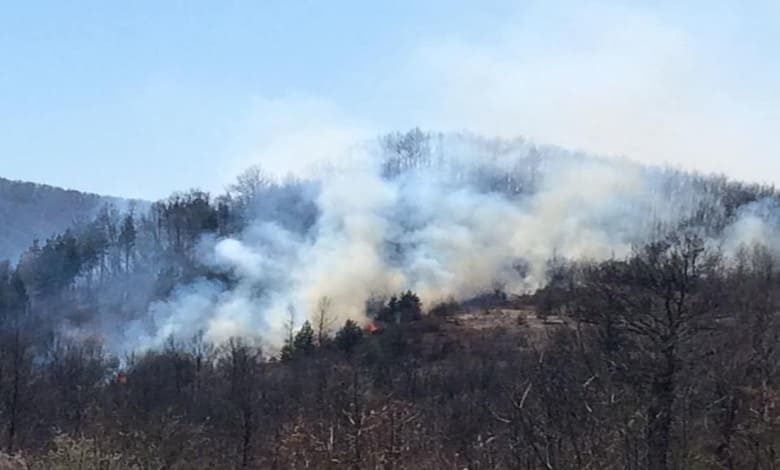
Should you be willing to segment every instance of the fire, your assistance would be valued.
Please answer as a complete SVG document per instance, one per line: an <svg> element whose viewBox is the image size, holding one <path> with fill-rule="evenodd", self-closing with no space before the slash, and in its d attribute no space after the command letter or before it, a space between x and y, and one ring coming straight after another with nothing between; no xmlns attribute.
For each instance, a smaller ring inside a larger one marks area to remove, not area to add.
<svg viewBox="0 0 780 470"><path fill-rule="evenodd" d="M377 334L381 332L381 328L376 322L372 321L371 321L366 324L366 325L364 329L366 333L371 334Z"/></svg>

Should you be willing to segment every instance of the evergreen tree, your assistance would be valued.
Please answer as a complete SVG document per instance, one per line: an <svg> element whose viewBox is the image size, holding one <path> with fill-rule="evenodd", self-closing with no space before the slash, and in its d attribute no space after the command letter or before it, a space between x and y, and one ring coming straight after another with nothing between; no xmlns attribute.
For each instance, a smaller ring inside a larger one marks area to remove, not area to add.
<svg viewBox="0 0 780 470"><path fill-rule="evenodd" d="M343 351L348 354L352 353L354 349L361 340L363 336L363 331L353 320L347 320L343 328L338 331L334 341L338 349Z"/></svg>
<svg viewBox="0 0 780 470"><path fill-rule="evenodd" d="M129 213L123 220L119 236L119 245L122 253L125 271L129 271L133 256L136 239L136 231L134 218L132 213Z"/></svg>
<svg viewBox="0 0 780 470"><path fill-rule="evenodd" d="M309 355L315 350L314 331L309 321L305 321L293 340L293 353L300 355Z"/></svg>
<svg viewBox="0 0 780 470"><path fill-rule="evenodd" d="M397 307L401 321L406 322L420 320L422 312L421 307L421 302L418 296L410 290L408 290L401 296Z"/></svg>

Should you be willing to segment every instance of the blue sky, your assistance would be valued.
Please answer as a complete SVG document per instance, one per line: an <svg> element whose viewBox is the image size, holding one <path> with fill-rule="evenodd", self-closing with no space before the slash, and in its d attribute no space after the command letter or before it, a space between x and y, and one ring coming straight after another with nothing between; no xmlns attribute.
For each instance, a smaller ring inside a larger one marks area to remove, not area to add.
<svg viewBox="0 0 780 470"><path fill-rule="evenodd" d="M219 192L243 167L258 163L277 173L300 169L317 160L339 154L354 141L387 131L418 126L434 130L469 130L487 135L526 136L536 141L643 161L725 173L743 179L780 183L780 158L776 137L780 132L780 6L775 2L472 1L269 1L8 2L0 14L0 176L122 196L157 198L193 186Z"/></svg>

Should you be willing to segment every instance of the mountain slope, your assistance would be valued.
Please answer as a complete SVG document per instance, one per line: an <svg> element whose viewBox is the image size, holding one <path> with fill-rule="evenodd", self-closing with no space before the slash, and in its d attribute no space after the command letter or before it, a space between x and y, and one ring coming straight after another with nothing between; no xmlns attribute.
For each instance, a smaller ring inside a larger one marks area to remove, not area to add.
<svg viewBox="0 0 780 470"><path fill-rule="evenodd" d="M65 230L75 221L92 217L100 208L107 204L112 204L121 209L127 208L133 202L123 199L103 196L34 183L16 181L0 178L0 260L10 259L14 260L37 239L43 239Z"/></svg>

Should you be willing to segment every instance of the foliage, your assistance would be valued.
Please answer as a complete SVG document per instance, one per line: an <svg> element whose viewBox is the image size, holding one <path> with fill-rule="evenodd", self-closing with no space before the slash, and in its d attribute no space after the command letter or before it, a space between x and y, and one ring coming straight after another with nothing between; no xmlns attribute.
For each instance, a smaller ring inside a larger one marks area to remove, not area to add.
<svg viewBox="0 0 780 470"><path fill-rule="evenodd" d="M363 336L363 331L353 320L347 320L342 328L336 333L335 340L335 344L338 349L348 354L354 351L355 347L359 344Z"/></svg>

